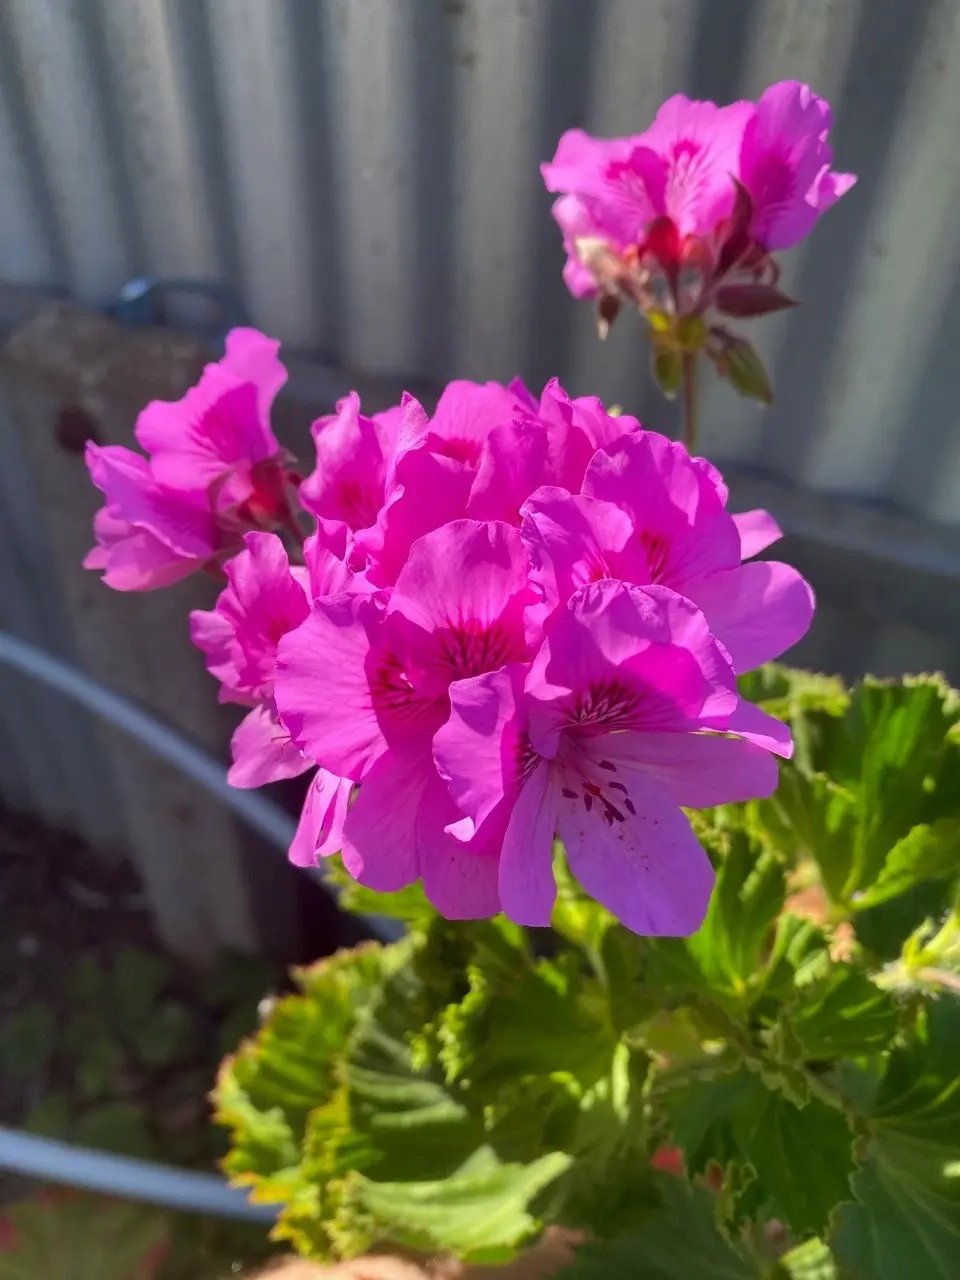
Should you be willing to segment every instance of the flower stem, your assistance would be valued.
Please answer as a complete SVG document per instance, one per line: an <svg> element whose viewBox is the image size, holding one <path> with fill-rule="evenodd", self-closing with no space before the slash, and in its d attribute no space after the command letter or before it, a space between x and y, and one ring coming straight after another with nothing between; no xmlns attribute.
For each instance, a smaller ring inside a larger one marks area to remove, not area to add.
<svg viewBox="0 0 960 1280"><path fill-rule="evenodd" d="M696 453L698 441L698 385L697 380L696 353L685 352L682 357L682 406L683 440L691 456Z"/></svg>

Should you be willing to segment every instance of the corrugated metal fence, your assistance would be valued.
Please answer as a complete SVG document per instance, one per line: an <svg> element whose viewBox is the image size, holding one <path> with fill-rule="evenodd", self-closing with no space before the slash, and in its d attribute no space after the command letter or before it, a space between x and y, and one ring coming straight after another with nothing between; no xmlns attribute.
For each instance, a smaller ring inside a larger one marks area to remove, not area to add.
<svg viewBox="0 0 960 1280"><path fill-rule="evenodd" d="M960 440L953 414L960 397L960 3L948 0L0 0L0 278L55 287L84 302L99 304L138 274L223 280L235 286L256 323L301 353L342 368L438 381L454 376L504 379L519 371L535 386L556 372L577 393L594 392L669 430L672 416L652 392L636 326L623 321L605 346L595 339L589 308L569 300L560 279L561 252L538 171L563 129L578 124L603 134L638 130L672 91L730 101L786 76L806 79L835 104L837 164L860 174L858 184L789 262L785 282L802 308L756 326L780 399L764 413L717 386L705 404L705 452L740 469L746 499L769 481L808 540L796 552L834 588L808 659L845 668L948 665L959 616ZM863 570L862 555L914 565L910 592L889 594L897 577ZM56 592L31 596L34 628L58 631ZM7 563L5 582L36 582L36 565ZM25 491L17 482L17 522L30 518ZM7 612L17 617L16 592L6 586Z"/></svg>

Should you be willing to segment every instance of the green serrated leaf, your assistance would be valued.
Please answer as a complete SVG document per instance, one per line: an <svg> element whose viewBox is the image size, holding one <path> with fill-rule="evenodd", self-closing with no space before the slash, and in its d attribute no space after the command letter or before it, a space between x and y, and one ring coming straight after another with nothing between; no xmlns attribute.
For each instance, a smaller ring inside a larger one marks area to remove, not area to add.
<svg viewBox="0 0 960 1280"><path fill-rule="evenodd" d="M223 1164L228 1174L241 1184L256 1189L263 1179L273 1178L300 1162L300 1146L310 1112L328 1102L339 1086L339 1063L357 1019L378 991L385 962L383 950L372 943L350 952L341 952L296 975L302 994L280 999L257 1037L243 1044L234 1056L223 1063L213 1095L216 1121L232 1130L232 1147Z"/></svg>
<svg viewBox="0 0 960 1280"><path fill-rule="evenodd" d="M716 885L704 924L699 931L684 942L710 987L742 996L756 973L772 927L783 906L785 895L784 873L779 862L752 842L744 831L731 831L727 838L728 848L719 865Z"/></svg>
<svg viewBox="0 0 960 1280"><path fill-rule="evenodd" d="M911 1142L884 1143L853 1179L853 1188L859 1204L843 1206L835 1243L836 1254L857 1274L876 1280L955 1280L960 1252L960 1178L945 1176L946 1165L931 1165L928 1152L919 1152Z"/></svg>
<svg viewBox="0 0 960 1280"><path fill-rule="evenodd" d="M778 843L783 850L797 859L810 857L816 865L823 883L833 901L842 902L853 866L857 824L857 796L824 772L805 774L794 768L785 768L781 773L780 784L774 797L756 805L756 811L770 822L779 837Z"/></svg>
<svg viewBox="0 0 960 1280"><path fill-rule="evenodd" d="M658 1182L662 1209L639 1230L609 1243L586 1245L579 1250L573 1263L558 1273L556 1280L706 1280L760 1280L763 1274L759 1264L737 1245L722 1235L716 1224L714 1201L704 1188L689 1189L680 1178L659 1177Z"/></svg>
<svg viewBox="0 0 960 1280"><path fill-rule="evenodd" d="M384 985L383 991L356 1028L342 1072L348 1091L352 1127L367 1139L377 1155L376 1177L385 1181L435 1179L454 1172L483 1140L482 1122L446 1088L439 1068L427 1064L415 1068L409 1042L412 1009L416 1007L418 980L410 968L401 966Z"/></svg>
<svg viewBox="0 0 960 1280"><path fill-rule="evenodd" d="M618 1036L609 1017L609 1007L597 980L585 977L570 954L558 961L543 960L519 977L513 989L488 1005L483 1024L483 1038L470 1071L477 1084L490 1086L524 1075L537 1076L566 1071L585 1084L592 1084L608 1072Z"/></svg>
<svg viewBox="0 0 960 1280"><path fill-rule="evenodd" d="M540 1222L530 1211L531 1202L570 1167L570 1157L560 1152L549 1153L527 1165L501 1164L491 1148L481 1148L450 1177L441 1181L388 1183L359 1179L360 1194L372 1217L397 1241L413 1248L448 1251L459 1257L493 1261L523 1244L540 1229Z"/></svg>
<svg viewBox="0 0 960 1280"><path fill-rule="evenodd" d="M799 1108L752 1073L744 1073L694 1085L669 1099L672 1137L682 1149L690 1173L704 1172L709 1164L749 1163L774 1213L798 1233L821 1232L837 1203L850 1198L849 1177L853 1171L852 1136L842 1113L815 1098Z"/></svg>
<svg viewBox="0 0 960 1280"><path fill-rule="evenodd" d="M838 965L823 982L806 987L796 1005L784 1013L807 1058L831 1060L846 1057L858 1057L887 1048L895 1032L899 1018L897 1009L889 994L880 990L865 973L848 965Z"/></svg>
<svg viewBox="0 0 960 1280"><path fill-rule="evenodd" d="M872 1137L866 1162L852 1181L858 1203L844 1207L838 1218L835 1245L837 1256L857 1274L887 1280L909 1275L911 1280L953 1280L960 1251L960 1079L957 1073L957 1051L960 1044L960 999L944 997L926 1008L910 1041L892 1051L869 1116Z"/></svg>
<svg viewBox="0 0 960 1280"><path fill-rule="evenodd" d="M956 876L960 870L960 815L917 825L892 846L876 881L855 898L855 907L860 908L875 906L908 891L919 883Z"/></svg>
<svg viewBox="0 0 960 1280"><path fill-rule="evenodd" d="M960 777L941 775L949 730L958 720L957 696L939 678L919 677L896 682L865 681L853 691L849 713L836 723L836 730L825 751L827 772L856 797L857 820L850 871L844 892L847 897L871 885L878 877L892 847L918 823L946 816L960 816Z"/></svg>

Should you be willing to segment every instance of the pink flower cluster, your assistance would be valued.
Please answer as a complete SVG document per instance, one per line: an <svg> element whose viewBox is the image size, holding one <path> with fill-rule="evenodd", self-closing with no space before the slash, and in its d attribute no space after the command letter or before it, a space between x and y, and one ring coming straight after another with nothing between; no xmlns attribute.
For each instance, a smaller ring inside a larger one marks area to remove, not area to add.
<svg viewBox="0 0 960 1280"><path fill-rule="evenodd" d="M282 527L290 519L296 480L269 424L271 406L287 375L278 357L279 343L250 328L237 328L229 335L223 360L207 366L199 382L178 403L152 402L140 414L134 435L148 457L122 447L87 444L86 459L91 478L107 499L93 522L97 544L85 559L85 567L103 570L104 582L117 590L147 590L175 583L201 568L214 565L240 549L245 529Z"/></svg>
<svg viewBox="0 0 960 1280"><path fill-rule="evenodd" d="M553 160L541 167L548 190L562 194L553 206L568 257L564 275L571 292L577 297L592 296L604 285L596 270L596 247L599 243L619 255L652 253L667 270L688 266L701 272L730 267L735 259L757 261L770 253L796 244L811 232L819 217L855 183L854 175L832 171L833 153L827 141L832 122L830 106L803 83L788 80L769 87L756 103L743 101L722 107L676 95L662 105L652 125L643 133L623 138L597 139L576 128L563 134Z"/></svg>
<svg viewBox="0 0 960 1280"><path fill-rule="evenodd" d="M234 737L231 782L248 787L315 769L291 856L306 865L337 849L357 880L377 890L396 890L420 878L431 901L449 918L483 917L501 910L525 925L547 925L555 894L552 853L558 836L580 883L630 928L645 934L684 934L700 926L714 875L682 809L769 795L777 785L776 757L792 750L787 728L737 696L736 675L784 652L808 627L814 602L806 582L788 565L750 559L780 535L767 513L729 514L722 478L710 464L591 398L571 399L554 380L537 399L522 385L451 383L430 415L412 396L384 414L365 415L354 393L313 426L318 466L299 486L299 502L313 520L310 534L285 510L257 505L257 468L284 465L266 414L283 374L273 343L243 330L231 336L227 354L178 405L150 405L136 430L151 459L113 464L116 451L91 449L91 472L108 496L92 560L117 587L160 585L219 553L215 536L188 558L183 510L221 529L226 515L246 531L223 566L227 582L213 610L193 613L192 634L227 700L250 708ZM240 351L259 355L238 369Z"/></svg>

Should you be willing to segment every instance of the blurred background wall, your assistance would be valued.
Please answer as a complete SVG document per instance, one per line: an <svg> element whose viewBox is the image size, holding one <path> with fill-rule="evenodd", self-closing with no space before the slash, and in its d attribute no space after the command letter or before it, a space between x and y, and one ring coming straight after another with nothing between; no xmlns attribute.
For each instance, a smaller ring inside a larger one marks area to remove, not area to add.
<svg viewBox="0 0 960 1280"><path fill-rule="evenodd" d="M505 379L519 372L534 387L558 373L571 393L595 393L669 432L675 417L653 390L638 326L625 316L605 345L596 340L589 306L571 301L561 282L562 253L537 168L573 124L602 134L639 131L671 92L728 101L786 77L805 79L834 104L837 167L858 172L859 183L787 262L784 284L803 306L752 326L773 375L779 402L767 412L714 385L704 407L704 452L731 470L736 505L770 505L790 533L783 551L810 575L822 600L817 625L795 658L846 675L941 668L960 680L960 439L955 420L960 394L960 3L956 0L0 0L0 279L99 309L137 276L226 282L256 325L281 338L295 358L289 431L300 440L308 418L356 381L373 400L456 376ZM184 639L183 606L89 602L104 590L75 571L92 499L65 410L91 415L114 441L129 437L140 387L114 375L134 358L114 351L106 400L91 393L68 319L74 381L65 383L11 310L0 409L0 626L85 663L222 751L224 731L199 704L213 692ZM103 843L142 844L145 774L132 790L114 746L59 701L0 674L0 797L41 808ZM235 941L252 936L243 871L225 908L210 902L200 915ZM191 362L168 350L173 365L151 364L154 385L184 386ZM228 840L189 796L196 849Z"/></svg>

